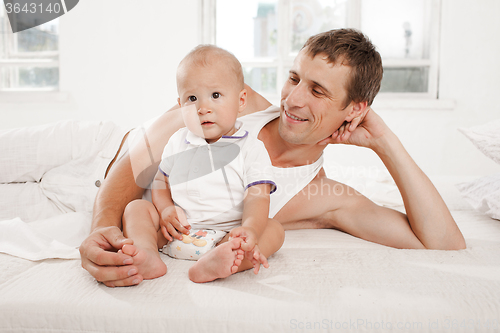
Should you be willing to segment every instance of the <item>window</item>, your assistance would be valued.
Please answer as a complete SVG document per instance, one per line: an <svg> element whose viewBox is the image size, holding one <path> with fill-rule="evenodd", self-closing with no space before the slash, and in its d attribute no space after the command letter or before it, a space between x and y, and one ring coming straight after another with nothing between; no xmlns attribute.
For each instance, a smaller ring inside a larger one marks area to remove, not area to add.
<svg viewBox="0 0 500 333"><path fill-rule="evenodd" d="M203 0L203 11L202 38L204 43L213 43L230 51L236 55L243 65L246 83L273 102L278 101L281 88L295 57L308 37L314 34L336 28L349 27L360 29L368 36L377 47L383 59L384 71L381 93L387 95L437 98L438 60L439 12L440 0L249 0L245 1L219 0Z"/></svg>
<svg viewBox="0 0 500 333"><path fill-rule="evenodd" d="M59 87L59 40L58 36L59 24L59 20L56 19L31 29L13 33L3 4L0 8L0 92L13 91L57 91Z"/></svg>

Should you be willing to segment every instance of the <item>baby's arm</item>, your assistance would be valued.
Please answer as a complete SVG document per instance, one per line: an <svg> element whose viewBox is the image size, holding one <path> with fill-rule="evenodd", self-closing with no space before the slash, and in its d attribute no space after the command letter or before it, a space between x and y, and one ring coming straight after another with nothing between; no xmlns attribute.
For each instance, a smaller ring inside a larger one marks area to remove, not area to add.
<svg viewBox="0 0 500 333"><path fill-rule="evenodd" d="M175 206L171 196L171 193L168 181L168 177L159 171L158 171L154 179L152 186L152 200L160 216L160 227L164 236L167 240L172 241L174 237L182 241L182 236L179 232L186 234L189 234L190 225L186 226L182 224L178 213L179 208Z"/></svg>
<svg viewBox="0 0 500 333"><path fill-rule="evenodd" d="M242 222L242 226L231 230L230 235L231 238L235 238L239 237L242 239L241 248L245 253L246 258L250 260L254 266L254 270L257 274L261 263L267 268L269 266L267 260L264 255L261 254L258 246L258 242L267 225L269 210L271 184L260 184L249 187L246 191L244 203Z"/></svg>
<svg viewBox="0 0 500 333"><path fill-rule="evenodd" d="M271 184L260 184L251 186L247 189L245 194L242 221L242 226L249 228L254 230L258 239L259 239L267 225L268 219L270 200Z"/></svg>

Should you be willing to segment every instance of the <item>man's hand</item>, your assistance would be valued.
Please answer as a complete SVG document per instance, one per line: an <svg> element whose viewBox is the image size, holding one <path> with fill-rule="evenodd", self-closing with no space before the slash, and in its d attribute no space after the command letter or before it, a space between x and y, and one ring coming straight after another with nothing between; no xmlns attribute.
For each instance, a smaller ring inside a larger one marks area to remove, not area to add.
<svg viewBox="0 0 500 333"><path fill-rule="evenodd" d="M334 144L338 143L355 145L368 148L373 149L377 146L379 140L387 134L391 132L380 116L374 112L369 106L360 116L353 118L351 122L344 122L338 130L333 133L331 137L325 139L325 143Z"/></svg>
<svg viewBox="0 0 500 333"><path fill-rule="evenodd" d="M135 285L139 283L143 280L142 276L137 274L137 270L133 265L133 258L119 251L124 244L133 244L133 241L124 237L121 231L118 227L105 227L95 229L82 243L79 249L81 255L82 267L88 271L97 281L101 282L110 287Z"/></svg>
<svg viewBox="0 0 500 333"><path fill-rule="evenodd" d="M160 218L160 224L162 232L165 237L168 241L173 241L173 237L174 238L181 240L183 239L182 235L178 232L189 235L189 230L191 227L188 223L183 210L179 206L170 205L165 208L161 213Z"/></svg>
<svg viewBox="0 0 500 333"><path fill-rule="evenodd" d="M254 272L256 275L259 271L261 263L267 269L269 266L268 262L265 256L261 253L257 243L258 238L256 233L254 229L242 226L232 229L229 234L229 239L237 238L241 238L241 243L240 247L245 253L245 258L251 262L254 268Z"/></svg>

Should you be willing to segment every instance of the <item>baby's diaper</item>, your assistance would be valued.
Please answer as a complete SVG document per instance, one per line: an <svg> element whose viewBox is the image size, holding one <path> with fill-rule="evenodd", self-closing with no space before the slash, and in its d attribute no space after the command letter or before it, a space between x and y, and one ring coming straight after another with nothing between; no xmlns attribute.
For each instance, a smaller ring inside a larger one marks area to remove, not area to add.
<svg viewBox="0 0 500 333"><path fill-rule="evenodd" d="M197 260L203 255L216 246L219 241L228 233L224 231L205 229L191 229L189 235L182 235L184 240L175 239L167 244L162 248L162 252L176 259Z"/></svg>

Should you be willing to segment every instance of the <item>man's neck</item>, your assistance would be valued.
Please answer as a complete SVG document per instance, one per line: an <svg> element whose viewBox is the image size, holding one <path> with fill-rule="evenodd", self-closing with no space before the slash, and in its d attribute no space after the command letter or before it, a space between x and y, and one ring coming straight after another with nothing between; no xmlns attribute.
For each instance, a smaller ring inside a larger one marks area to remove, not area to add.
<svg viewBox="0 0 500 333"><path fill-rule="evenodd" d="M292 144L286 141L280 136L278 128L279 126L279 118L276 118L264 126L258 135L258 139L264 143L269 155L273 166L282 168L291 167L295 167L314 163L321 155L323 150L327 146L311 145L302 145Z"/></svg>

